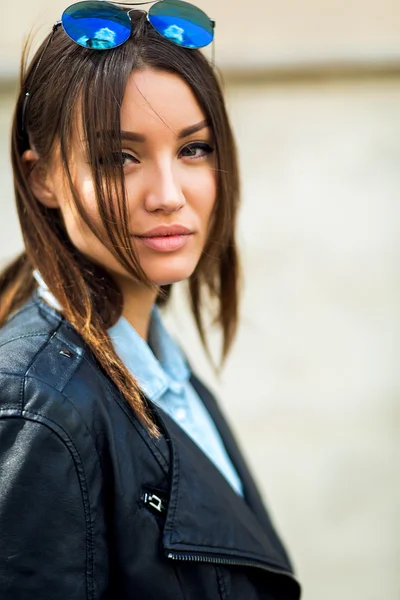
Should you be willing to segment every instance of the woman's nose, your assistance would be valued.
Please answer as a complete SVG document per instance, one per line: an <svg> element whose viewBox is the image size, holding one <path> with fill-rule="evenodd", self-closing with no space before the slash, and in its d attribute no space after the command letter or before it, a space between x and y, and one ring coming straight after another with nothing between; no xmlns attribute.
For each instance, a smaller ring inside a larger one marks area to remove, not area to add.
<svg viewBox="0 0 400 600"><path fill-rule="evenodd" d="M148 175L148 185L144 200L144 204L146 211L150 212L161 211L168 213L172 213L178 211L185 203L185 199L177 175L173 171L170 164L166 164L160 166Z"/></svg>

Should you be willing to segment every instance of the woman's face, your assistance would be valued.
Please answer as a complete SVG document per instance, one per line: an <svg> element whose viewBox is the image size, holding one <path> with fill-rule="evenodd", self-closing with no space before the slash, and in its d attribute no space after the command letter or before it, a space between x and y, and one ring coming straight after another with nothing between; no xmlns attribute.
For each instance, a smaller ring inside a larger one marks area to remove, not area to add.
<svg viewBox="0 0 400 600"><path fill-rule="evenodd" d="M131 74L121 107L122 151L129 216L129 228L138 260L149 279L158 286L184 280L193 273L205 245L210 219L216 199L216 183L215 156L211 131L190 87L178 75L146 69ZM77 213L70 192L65 184L63 171L55 158L55 164L48 172L46 182L46 204L60 207L69 237L73 244L84 254L119 278L130 277L119 263L83 222ZM87 212L96 223L100 223L90 169L81 132L73 146L71 170L74 184Z"/></svg>

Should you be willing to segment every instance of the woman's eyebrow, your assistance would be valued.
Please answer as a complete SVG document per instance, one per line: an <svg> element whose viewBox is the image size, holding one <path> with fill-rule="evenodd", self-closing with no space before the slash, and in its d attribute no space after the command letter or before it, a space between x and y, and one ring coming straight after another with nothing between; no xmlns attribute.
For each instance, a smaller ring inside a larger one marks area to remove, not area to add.
<svg viewBox="0 0 400 600"><path fill-rule="evenodd" d="M198 123L187 127L178 132L177 138L180 139L187 137L205 128L211 127L208 120L204 120ZM135 132L127 131L122 130L121 133L121 139L130 141L139 142L145 142L147 138L143 135Z"/></svg>
<svg viewBox="0 0 400 600"><path fill-rule="evenodd" d="M189 126L183 129L177 134L177 138L180 139L184 138L205 128L211 127L210 126L210 122L206 119L198 123L191 126Z"/></svg>

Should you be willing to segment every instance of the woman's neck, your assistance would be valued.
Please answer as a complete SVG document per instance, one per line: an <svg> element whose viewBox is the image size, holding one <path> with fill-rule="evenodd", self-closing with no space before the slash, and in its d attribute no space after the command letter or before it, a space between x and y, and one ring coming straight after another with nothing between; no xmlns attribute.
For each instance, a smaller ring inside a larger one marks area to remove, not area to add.
<svg viewBox="0 0 400 600"><path fill-rule="evenodd" d="M143 339L147 342L152 309L157 296L157 292L148 288L143 285L136 283L124 278L117 281L122 293L124 301L124 305L122 315Z"/></svg>

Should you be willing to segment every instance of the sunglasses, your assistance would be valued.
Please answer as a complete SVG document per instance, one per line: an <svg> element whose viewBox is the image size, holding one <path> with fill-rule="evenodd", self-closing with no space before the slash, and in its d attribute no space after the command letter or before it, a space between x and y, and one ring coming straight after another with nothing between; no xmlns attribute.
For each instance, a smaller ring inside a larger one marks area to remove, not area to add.
<svg viewBox="0 0 400 600"><path fill-rule="evenodd" d="M76 3L65 9L60 20L54 24L52 32L46 45L37 63L32 79L33 80L45 53L53 38L55 32L61 25L68 37L76 43L83 47L96 50L107 50L115 48L126 42L132 33L133 26L130 13L138 9L133 8L127 12L116 5L129 6L142 6L153 2L128 3L118 2L113 3L103 0L85 0ZM184 48L197 49L205 47L213 41L215 22L196 6L182 0L161 0L154 3L147 12L147 20L158 33L173 43ZM22 111L22 130L25 131L26 115L30 92L28 91L25 95Z"/></svg>
<svg viewBox="0 0 400 600"><path fill-rule="evenodd" d="M83 1L73 4L64 11L60 21L66 34L74 41L83 47L101 50L114 48L124 43L130 37L132 30L132 25L130 13L136 9L127 12L117 6L127 4L118 2L112 3L101 0L95 1ZM200 9L182 0L161 0L152 5L147 14L147 19L158 33L177 45L187 48L201 48L211 43L214 35L214 22ZM130 3L130 5L140 5L149 4L149 2Z"/></svg>

